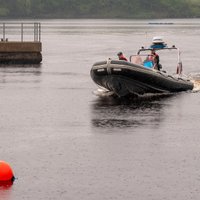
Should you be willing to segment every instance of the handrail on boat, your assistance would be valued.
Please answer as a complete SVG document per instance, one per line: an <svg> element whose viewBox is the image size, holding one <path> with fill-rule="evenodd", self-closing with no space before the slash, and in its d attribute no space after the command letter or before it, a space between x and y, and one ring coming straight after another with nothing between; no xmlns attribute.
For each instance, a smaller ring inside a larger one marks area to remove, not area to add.
<svg viewBox="0 0 200 200"><path fill-rule="evenodd" d="M176 47L175 46L174 44L172 47L156 48L155 50L157 51L160 50L180 50ZM139 56L140 52L145 51L150 51L154 49L155 48L147 48L141 47L138 51L137 53Z"/></svg>

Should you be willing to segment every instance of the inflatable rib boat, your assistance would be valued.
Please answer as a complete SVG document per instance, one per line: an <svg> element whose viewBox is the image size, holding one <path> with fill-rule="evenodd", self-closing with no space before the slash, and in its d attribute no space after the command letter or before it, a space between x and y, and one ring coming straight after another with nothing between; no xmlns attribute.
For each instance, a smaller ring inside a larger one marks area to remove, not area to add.
<svg viewBox="0 0 200 200"><path fill-rule="evenodd" d="M180 58L180 53L178 49L174 46L168 48L161 39L156 40L158 41L154 41L150 48L146 48L142 47L138 52L137 55L131 56L129 62L121 60L114 60L110 59L103 61L94 63L90 72L91 77L96 84L102 88L106 90L111 92L119 97L127 96L131 94L138 95L143 95L149 93L171 93L192 90L194 86L192 82L188 79L182 75L182 64L179 57L178 61L177 74L173 75L170 75L166 72L158 69L154 69L154 65L153 61L142 60L141 52L164 50L178 50L178 54ZM147 53L146 56L150 56Z"/></svg>

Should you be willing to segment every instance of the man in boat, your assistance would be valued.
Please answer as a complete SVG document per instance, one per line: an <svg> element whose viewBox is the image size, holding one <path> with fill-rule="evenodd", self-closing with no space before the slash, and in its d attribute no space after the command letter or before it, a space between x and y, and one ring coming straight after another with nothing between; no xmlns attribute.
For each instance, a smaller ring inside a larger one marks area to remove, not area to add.
<svg viewBox="0 0 200 200"><path fill-rule="evenodd" d="M119 60L123 60L128 61L126 57L124 56L122 52L120 52L116 55L118 55Z"/></svg>

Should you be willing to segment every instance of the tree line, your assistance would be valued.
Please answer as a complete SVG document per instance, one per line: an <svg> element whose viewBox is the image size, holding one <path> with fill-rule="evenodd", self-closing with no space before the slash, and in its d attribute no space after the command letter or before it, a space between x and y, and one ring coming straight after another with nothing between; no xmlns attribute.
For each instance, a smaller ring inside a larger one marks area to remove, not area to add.
<svg viewBox="0 0 200 200"><path fill-rule="evenodd" d="M132 18L136 19L155 18L185 18L200 17L200 0L0 0L0 18L66 18Z"/></svg>

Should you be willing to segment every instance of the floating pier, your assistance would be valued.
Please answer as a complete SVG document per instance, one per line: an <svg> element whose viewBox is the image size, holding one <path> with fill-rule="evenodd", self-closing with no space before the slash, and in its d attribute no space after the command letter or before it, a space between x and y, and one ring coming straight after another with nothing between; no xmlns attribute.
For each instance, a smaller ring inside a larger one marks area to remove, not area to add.
<svg viewBox="0 0 200 200"><path fill-rule="evenodd" d="M0 39L0 64L37 64L41 63L42 59L42 55L41 30L41 24L39 23L4 23L0 24L0 31L2 32L2 36Z"/></svg>

